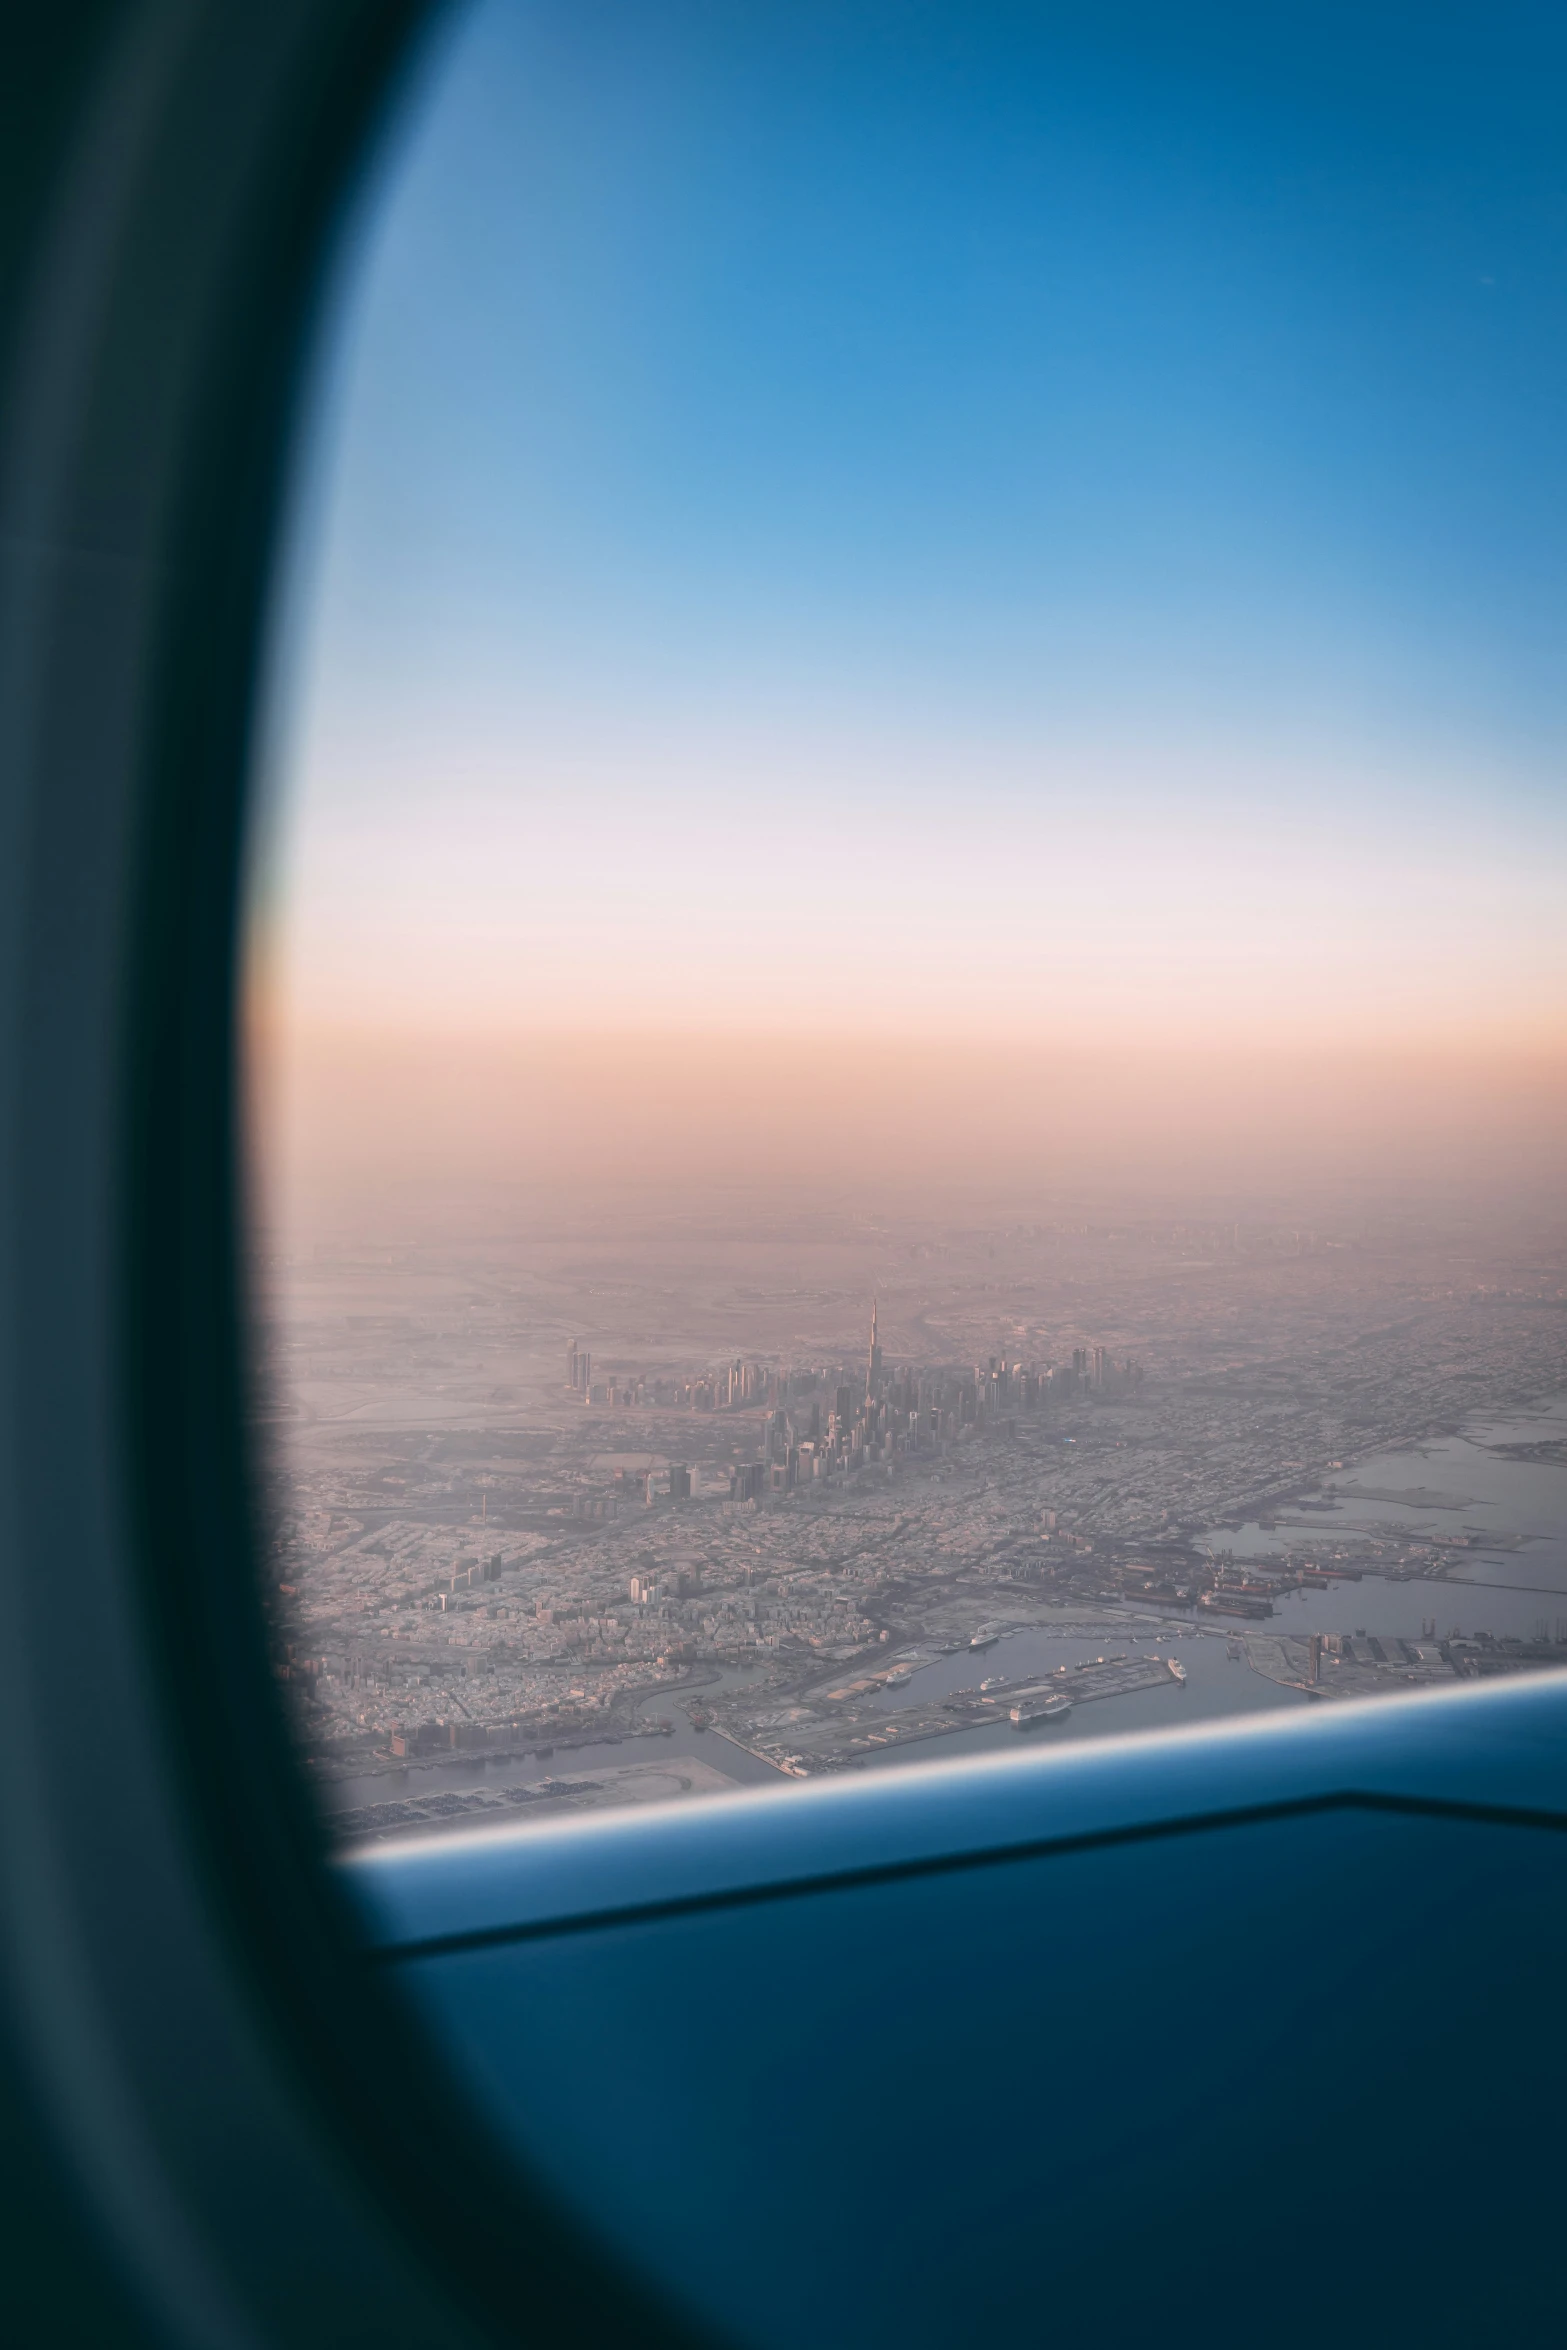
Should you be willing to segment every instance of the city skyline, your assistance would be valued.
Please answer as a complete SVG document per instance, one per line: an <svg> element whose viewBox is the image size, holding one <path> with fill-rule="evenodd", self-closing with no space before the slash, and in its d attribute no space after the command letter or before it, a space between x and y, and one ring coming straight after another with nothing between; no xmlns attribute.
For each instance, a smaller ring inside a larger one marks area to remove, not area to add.
<svg viewBox="0 0 1567 2350"><path fill-rule="evenodd" d="M1567 1662L1567 1571L1559 1493L1567 1457L1567 1259L1560 1205L1418 1200L1405 1188L1316 1222L942 1212L745 1195L577 1196L567 1213L459 1213L378 1242L366 1229L256 1267L267 1362L262 1420L278 1654L323 1803L347 1836L683 1796L1032 1739L1098 1737L1256 1708L1331 1703Z"/></svg>

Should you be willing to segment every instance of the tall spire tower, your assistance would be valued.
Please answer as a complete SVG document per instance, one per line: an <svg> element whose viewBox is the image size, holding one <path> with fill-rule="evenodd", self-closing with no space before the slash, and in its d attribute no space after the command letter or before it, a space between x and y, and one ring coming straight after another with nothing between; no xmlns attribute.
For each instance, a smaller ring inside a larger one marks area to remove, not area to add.
<svg viewBox="0 0 1567 2350"><path fill-rule="evenodd" d="M878 1302L873 1295L873 1309L868 1357L866 1394L868 1399L875 1397L880 1382L882 1366L882 1353L878 1336Z"/></svg>

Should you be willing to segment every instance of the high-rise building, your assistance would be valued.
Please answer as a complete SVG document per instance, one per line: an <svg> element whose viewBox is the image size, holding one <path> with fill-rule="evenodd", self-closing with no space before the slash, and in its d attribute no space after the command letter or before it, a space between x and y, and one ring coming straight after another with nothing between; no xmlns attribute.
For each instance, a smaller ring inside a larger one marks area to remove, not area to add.
<svg viewBox="0 0 1567 2350"><path fill-rule="evenodd" d="M878 1391L882 1368L882 1350L879 1343L878 1330L878 1301L873 1297L873 1310L868 1354L866 1392L867 1398L873 1398Z"/></svg>

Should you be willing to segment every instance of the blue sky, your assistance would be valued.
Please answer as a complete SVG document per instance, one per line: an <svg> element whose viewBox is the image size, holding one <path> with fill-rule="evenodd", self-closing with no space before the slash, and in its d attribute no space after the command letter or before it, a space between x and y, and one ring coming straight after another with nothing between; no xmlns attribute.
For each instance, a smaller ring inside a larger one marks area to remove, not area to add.
<svg viewBox="0 0 1567 2350"><path fill-rule="evenodd" d="M852 965L912 967L900 1002L919 1021L1002 963L1006 1019L1049 1033L1086 960L1116 971L1095 1015L1142 1034L1171 1019L1207 1039L1263 1019L1302 1037L1556 1033L1567 999L1561 879L1567 688L1567 17L1543 8L663 5L484 0L451 19L385 151L354 239L323 365L289 595L302 657L286 671L288 809L279 850L291 985L320 1012L551 1025L713 1022L712 969L749 954L794 971L773 1016L809 1026Z"/></svg>

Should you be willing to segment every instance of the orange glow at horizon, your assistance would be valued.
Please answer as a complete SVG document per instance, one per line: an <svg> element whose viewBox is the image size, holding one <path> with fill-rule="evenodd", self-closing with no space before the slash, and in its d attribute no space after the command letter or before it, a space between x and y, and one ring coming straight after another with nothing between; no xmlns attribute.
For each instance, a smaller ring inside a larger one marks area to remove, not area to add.
<svg viewBox="0 0 1567 2350"><path fill-rule="evenodd" d="M1127 1197L1226 1196L1257 1187L1292 1196L1347 1183L1549 1190L1567 1173L1567 1054L1061 1049L884 1037L743 1039L712 1034L461 1038L277 1029L257 1020L251 1030L251 1076L262 1220L276 1227L308 1220L316 1209L462 1185L760 1187L831 1196L858 1185L872 1198L907 1202L946 1188L1038 1198L1066 1188Z"/></svg>

